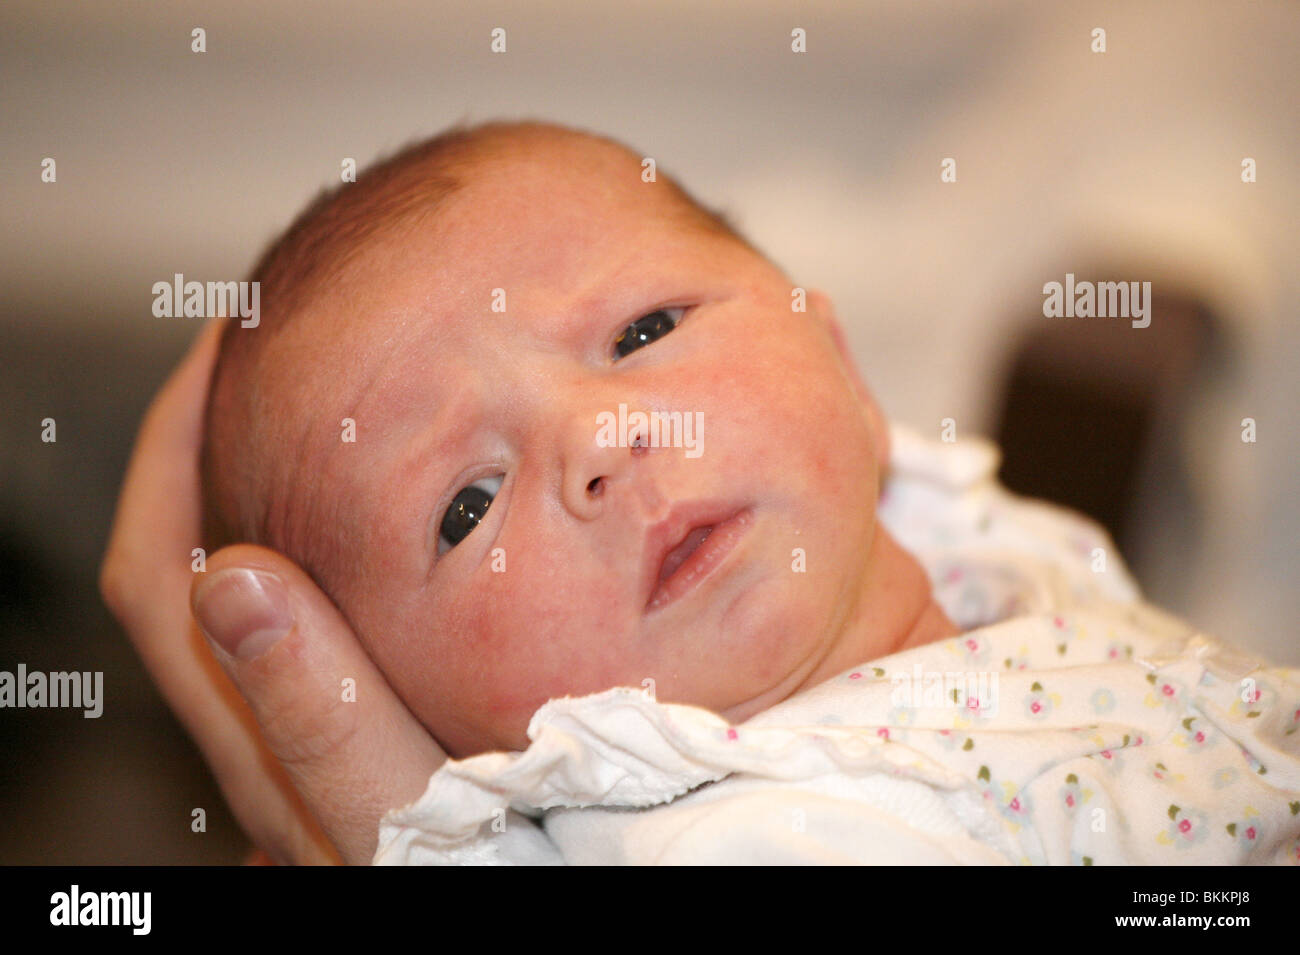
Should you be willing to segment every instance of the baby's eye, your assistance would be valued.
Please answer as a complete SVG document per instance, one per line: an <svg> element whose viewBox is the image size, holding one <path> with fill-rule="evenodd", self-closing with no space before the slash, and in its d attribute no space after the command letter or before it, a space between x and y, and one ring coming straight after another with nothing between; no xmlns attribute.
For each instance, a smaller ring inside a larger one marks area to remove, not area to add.
<svg viewBox="0 0 1300 955"><path fill-rule="evenodd" d="M438 546L438 555L448 551L466 537L483 518L502 483L502 475L478 481L464 488L456 495L441 522Z"/></svg>
<svg viewBox="0 0 1300 955"><path fill-rule="evenodd" d="M616 340L614 344L616 359L623 357L641 347L655 341L674 329L687 309L683 307L666 307L647 314L628 326Z"/></svg>

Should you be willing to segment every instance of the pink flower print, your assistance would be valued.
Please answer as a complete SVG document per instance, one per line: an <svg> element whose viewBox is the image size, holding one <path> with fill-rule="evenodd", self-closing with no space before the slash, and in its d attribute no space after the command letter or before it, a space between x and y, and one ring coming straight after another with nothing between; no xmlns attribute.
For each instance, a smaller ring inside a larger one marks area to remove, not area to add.
<svg viewBox="0 0 1300 955"><path fill-rule="evenodd" d="M1176 741L1180 744L1197 749L1207 749L1215 744L1217 740L1213 730L1194 726L1199 718L1194 716L1181 719L1182 733L1178 734Z"/></svg>
<svg viewBox="0 0 1300 955"><path fill-rule="evenodd" d="M1022 800L1022 795L1018 794L1001 806L1003 815L1016 822L1023 822L1033 814L1026 795Z"/></svg>
<svg viewBox="0 0 1300 955"><path fill-rule="evenodd" d="M726 734L728 740L733 741L738 738L738 734L735 728L728 728Z"/></svg>
<svg viewBox="0 0 1300 955"><path fill-rule="evenodd" d="M1248 850L1259 844L1263 826L1258 820L1259 813L1250 807L1245 807L1245 818L1229 824L1225 827L1227 833L1236 839L1240 846Z"/></svg>
<svg viewBox="0 0 1300 955"><path fill-rule="evenodd" d="M1027 715L1034 718L1045 718L1052 712L1053 700L1040 682L1035 681L1031 686L1030 694L1025 697L1024 704Z"/></svg>
<svg viewBox="0 0 1300 955"><path fill-rule="evenodd" d="M1128 744L1127 736L1122 743L1110 748L1102 749L1089 755L1088 759L1094 759L1112 773L1119 773L1123 771L1127 761L1124 751Z"/></svg>
<svg viewBox="0 0 1300 955"><path fill-rule="evenodd" d="M1158 677L1156 673L1147 673L1145 679L1152 687L1155 692L1147 695L1144 702L1146 706L1151 707L1163 706L1168 707L1179 707L1179 686L1176 682L1163 680Z"/></svg>
<svg viewBox="0 0 1300 955"><path fill-rule="evenodd" d="M1234 716L1244 716L1249 719L1257 718L1279 703L1277 690L1263 681L1246 686L1242 686L1234 703L1231 711Z"/></svg>
<svg viewBox="0 0 1300 955"><path fill-rule="evenodd" d="M1208 818L1205 813L1192 809L1187 809L1171 804L1166 811L1172 823L1158 840L1167 844L1173 844L1180 849L1185 849L1203 840L1208 832Z"/></svg>
<svg viewBox="0 0 1300 955"><path fill-rule="evenodd" d="M991 653L988 641L980 637L968 634L957 638L957 646L965 653L967 663L981 663L987 660Z"/></svg>
<svg viewBox="0 0 1300 955"><path fill-rule="evenodd" d="M1109 644L1106 650L1106 658L1111 661L1126 660L1132 658L1132 646L1121 643L1117 641Z"/></svg>
<svg viewBox="0 0 1300 955"><path fill-rule="evenodd" d="M1015 823L1021 824L1033 816L1033 807L1028 795L1015 791L1012 784L1004 780L998 781L993 779L990 768L986 765L981 765L976 778L981 782L982 795L985 799L993 801L1001 814ZM1009 799L1000 794L1013 794Z"/></svg>
<svg viewBox="0 0 1300 955"><path fill-rule="evenodd" d="M866 678L867 674L864 671L856 670L848 674L847 678L851 681L857 681ZM882 679L885 675L884 669L877 667L871 667L871 675L877 680Z"/></svg>
<svg viewBox="0 0 1300 955"><path fill-rule="evenodd" d="M1155 779L1173 784L1178 784L1183 782L1185 778L1183 774L1171 771L1163 762L1157 761L1150 766L1150 772Z"/></svg>
<svg viewBox="0 0 1300 955"><path fill-rule="evenodd" d="M1064 656L1068 653L1072 640L1085 634L1085 629L1077 624L1071 624L1064 616L1057 616L1052 619L1056 632L1054 636L1054 645L1058 655Z"/></svg>
<svg viewBox="0 0 1300 955"><path fill-rule="evenodd" d="M890 731L888 727L879 727L877 730L877 736L886 740L889 740L890 736Z"/></svg>

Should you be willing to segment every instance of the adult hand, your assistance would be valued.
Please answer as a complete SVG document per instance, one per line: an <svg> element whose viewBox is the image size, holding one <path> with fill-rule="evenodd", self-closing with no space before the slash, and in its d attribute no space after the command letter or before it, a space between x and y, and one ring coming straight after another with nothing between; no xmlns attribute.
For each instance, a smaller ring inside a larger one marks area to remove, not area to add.
<svg viewBox="0 0 1300 955"><path fill-rule="evenodd" d="M367 863L373 855L382 812L416 799L446 756L386 684L333 604L295 564L273 551L249 545L230 546L208 558L205 574L191 571L191 550L201 542L201 509L198 461L205 403L221 322L211 322L152 403L136 440L100 574L100 594L132 640L161 692L202 751L237 819L258 847L282 864ZM191 617L191 600L210 642ZM343 679L356 681L345 699Z"/></svg>

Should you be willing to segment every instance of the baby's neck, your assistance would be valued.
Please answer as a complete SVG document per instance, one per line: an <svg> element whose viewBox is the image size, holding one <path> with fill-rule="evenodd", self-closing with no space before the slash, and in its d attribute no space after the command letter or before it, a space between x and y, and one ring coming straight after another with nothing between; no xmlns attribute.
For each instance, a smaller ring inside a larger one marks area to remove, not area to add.
<svg viewBox="0 0 1300 955"><path fill-rule="evenodd" d="M793 692L809 688L859 664L957 635L960 631L934 599L931 583L920 563L897 543L883 525L877 523L869 554L867 569L855 604L838 630L839 638L805 680Z"/></svg>

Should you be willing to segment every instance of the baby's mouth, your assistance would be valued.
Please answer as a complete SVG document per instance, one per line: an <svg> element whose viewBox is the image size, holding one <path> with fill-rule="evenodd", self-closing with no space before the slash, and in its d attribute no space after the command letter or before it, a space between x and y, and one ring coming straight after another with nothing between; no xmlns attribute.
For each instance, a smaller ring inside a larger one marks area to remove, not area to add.
<svg viewBox="0 0 1300 955"><path fill-rule="evenodd" d="M670 604L691 591L713 573L745 534L754 516L750 507L724 502L687 502L674 507L668 518L651 528L647 537L646 612L652 612Z"/></svg>
<svg viewBox="0 0 1300 955"><path fill-rule="evenodd" d="M674 574L677 570L708 537L712 531L715 525L692 529L681 543L669 552L665 557L659 573L659 583L661 584Z"/></svg>

